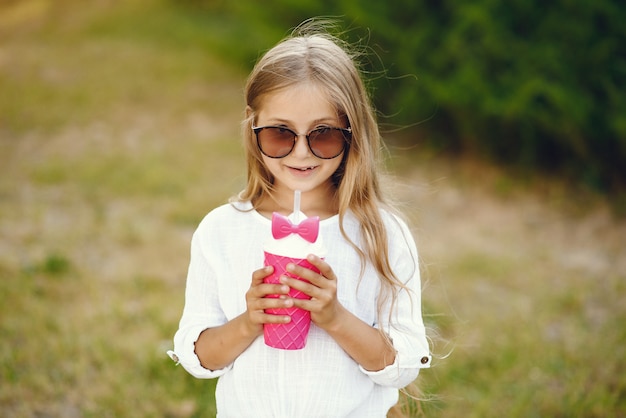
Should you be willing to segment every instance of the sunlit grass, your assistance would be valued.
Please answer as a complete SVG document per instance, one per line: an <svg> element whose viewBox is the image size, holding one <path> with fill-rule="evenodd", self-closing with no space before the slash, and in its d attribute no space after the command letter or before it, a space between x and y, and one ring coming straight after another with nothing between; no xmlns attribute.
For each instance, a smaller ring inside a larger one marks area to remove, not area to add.
<svg viewBox="0 0 626 418"><path fill-rule="evenodd" d="M209 208L224 201L241 183L239 132L240 99L235 89L212 83L216 73L228 87L242 82L240 75L206 53L201 45L185 46L183 42L166 42L133 30L137 23L119 18L120 14L138 19L145 10L127 3L110 10L97 10L61 19L70 26L41 25L30 33L19 33L3 46L3 54L14 58L0 66L0 97L1 133L0 226L2 233L0 264L0 330L4 343L0 352L0 416L126 416L181 417L214 415L212 388L216 382L199 381L188 376L165 356L183 304L184 278L191 232ZM159 6L152 9L164 19L162 33L177 33L177 20L167 20L166 10Z"/></svg>

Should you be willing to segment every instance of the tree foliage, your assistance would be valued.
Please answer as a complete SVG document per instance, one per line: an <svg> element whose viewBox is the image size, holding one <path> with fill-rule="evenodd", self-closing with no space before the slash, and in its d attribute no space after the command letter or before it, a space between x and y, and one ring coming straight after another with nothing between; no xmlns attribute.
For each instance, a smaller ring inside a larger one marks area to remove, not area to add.
<svg viewBox="0 0 626 418"><path fill-rule="evenodd" d="M338 16L352 39L365 39L376 55L365 64L376 103L386 123L409 125L422 121L415 137L441 148L477 153L499 161L527 168L554 169L605 190L626 185L626 101L623 93L626 76L626 9L616 0L556 0L549 2L530 0L456 2L449 0L399 0L388 2L369 0L278 0L256 1L177 0L206 11L240 35L235 39L224 36L222 47L250 66L262 49L266 49L288 33L288 29L313 16Z"/></svg>

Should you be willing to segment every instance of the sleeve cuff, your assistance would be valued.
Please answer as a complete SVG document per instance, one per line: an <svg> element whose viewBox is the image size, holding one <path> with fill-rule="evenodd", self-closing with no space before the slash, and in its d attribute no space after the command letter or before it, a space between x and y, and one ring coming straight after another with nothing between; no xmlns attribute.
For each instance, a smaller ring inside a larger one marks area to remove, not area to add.
<svg viewBox="0 0 626 418"><path fill-rule="evenodd" d="M377 371L368 371L359 364L359 369L373 381L377 384L389 387L402 388L408 385L416 379L421 369L430 367L432 359L431 354L425 353L420 356L412 356L408 361L404 361L399 353L397 353L393 363L381 370Z"/></svg>
<svg viewBox="0 0 626 418"><path fill-rule="evenodd" d="M203 367L200 363L200 361L195 352L195 343L202 332L206 327L197 326L193 328L187 329L184 335L176 334L174 341L175 349L167 352L168 356L178 365L179 363L188 373L197 378L206 379L216 378L222 375L233 366L229 365L221 369L215 370L210 370Z"/></svg>

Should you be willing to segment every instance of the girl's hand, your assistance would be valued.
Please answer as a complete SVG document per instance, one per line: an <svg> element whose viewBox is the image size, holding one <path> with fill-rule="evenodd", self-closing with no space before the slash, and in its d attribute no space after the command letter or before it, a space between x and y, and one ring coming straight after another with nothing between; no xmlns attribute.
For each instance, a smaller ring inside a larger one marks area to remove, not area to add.
<svg viewBox="0 0 626 418"><path fill-rule="evenodd" d="M293 274L309 281L308 283L281 275L280 281L288 286L303 292L311 296L311 300L299 299L293 299L294 306L310 311L312 321L319 327L325 330L342 348L347 354L366 370L375 371L381 370L394 362L396 354L395 350L388 340L384 338L379 330L364 322L352 313L343 307L337 298L337 278L329 264L315 256L309 255L306 260L319 269L321 273L316 273L309 269L292 264L286 269Z"/></svg>
<svg viewBox="0 0 626 418"><path fill-rule="evenodd" d="M272 267L264 267L253 272L250 287L246 293L246 311L222 325L202 331L195 344L195 352L204 368L211 370L219 370L229 365L248 348L257 337L263 333L263 323L283 323L291 321L289 316L265 314L264 309L273 308L290 307L294 305L292 299L287 297L290 288L284 284L265 284L264 279L274 272ZM279 295L279 298L264 298L270 295Z"/></svg>
<svg viewBox="0 0 626 418"><path fill-rule="evenodd" d="M246 293L246 300L247 310L245 315L247 324L250 330L258 336L263 332L263 323L286 323L290 321L290 316L267 314L263 310L270 308L288 308L293 306L293 300L287 297L290 288L285 284L268 284L264 283L264 279L273 273L273 266L267 266L253 272L252 277L251 285L249 289ZM267 295L281 295L277 298L266 298Z"/></svg>
<svg viewBox="0 0 626 418"><path fill-rule="evenodd" d="M294 306L307 310L311 312L311 320L319 327L327 330L333 327L341 319L339 317L346 311L337 299L337 279L330 265L320 258L314 255L310 255L306 258L310 263L319 269L321 273L317 273L307 268L293 264L287 265L287 270L293 274L309 281L311 283L306 283L301 280L290 278L286 276L281 276L281 282L310 296L311 300L299 299L293 299Z"/></svg>

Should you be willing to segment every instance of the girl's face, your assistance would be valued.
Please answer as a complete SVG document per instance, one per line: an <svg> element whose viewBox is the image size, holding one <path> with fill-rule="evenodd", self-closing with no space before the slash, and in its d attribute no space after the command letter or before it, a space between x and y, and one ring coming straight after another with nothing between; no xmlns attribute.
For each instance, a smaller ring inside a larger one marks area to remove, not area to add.
<svg viewBox="0 0 626 418"><path fill-rule="evenodd" d="M345 128L339 119L336 108L331 104L326 93L317 86L306 82L265 95L262 99L255 125L260 127L267 126L280 126L288 128L299 134L293 149L288 155L282 158L272 158L262 155L264 163L274 177L274 189L279 194L288 194L293 195L293 190L301 190L303 194L309 192L316 195L318 199L328 197L331 190L331 177L340 165L343 153L332 159L321 159L312 154L308 146L305 135L315 128L324 127L338 127Z"/></svg>

